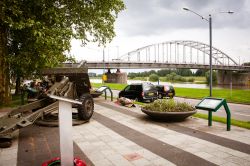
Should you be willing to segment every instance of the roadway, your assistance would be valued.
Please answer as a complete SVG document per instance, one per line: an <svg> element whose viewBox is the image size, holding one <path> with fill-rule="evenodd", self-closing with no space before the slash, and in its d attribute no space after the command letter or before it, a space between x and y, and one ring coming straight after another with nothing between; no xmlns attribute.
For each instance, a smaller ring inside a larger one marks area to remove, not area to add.
<svg viewBox="0 0 250 166"><path fill-rule="evenodd" d="M231 112L231 118L234 119L244 121L249 121L250 123L250 105L239 104L229 103L228 104L229 108ZM200 102L201 100L196 99L192 99L179 97L174 97L174 98L176 101L185 102L189 103L194 106ZM221 108L216 112L212 114L218 116L222 117L226 117L226 113L223 107ZM119 91L117 90L112 90L113 92L114 98L117 98L118 96ZM208 112L207 111L199 110L197 111L204 114L208 114Z"/></svg>

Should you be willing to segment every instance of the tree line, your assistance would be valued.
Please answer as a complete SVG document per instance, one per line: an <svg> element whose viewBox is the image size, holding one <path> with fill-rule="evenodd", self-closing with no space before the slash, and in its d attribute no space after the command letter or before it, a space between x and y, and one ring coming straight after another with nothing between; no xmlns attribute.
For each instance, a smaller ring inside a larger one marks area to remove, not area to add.
<svg viewBox="0 0 250 166"><path fill-rule="evenodd" d="M162 69L157 71L153 70L147 71L135 73L133 72L128 73L128 77L132 79L136 77L148 77L153 74L155 74L159 76L160 77L164 77L168 75L172 75L187 76L205 76L205 73L208 71L203 69L199 69L195 72L193 72L189 69ZM176 74L173 74L174 73Z"/></svg>

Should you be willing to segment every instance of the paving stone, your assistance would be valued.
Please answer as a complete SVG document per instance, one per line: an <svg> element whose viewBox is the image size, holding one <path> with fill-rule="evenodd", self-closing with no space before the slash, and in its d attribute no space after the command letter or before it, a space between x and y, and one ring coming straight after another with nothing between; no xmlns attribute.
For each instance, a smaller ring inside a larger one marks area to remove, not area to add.
<svg viewBox="0 0 250 166"><path fill-rule="evenodd" d="M194 153L201 152L200 148L199 148L187 147L189 148L184 148L182 149L191 153Z"/></svg>
<svg viewBox="0 0 250 166"><path fill-rule="evenodd" d="M0 162L0 166L15 166L16 164L16 160L11 159L7 160L8 159L4 160L6 159L1 159Z"/></svg>
<svg viewBox="0 0 250 166"><path fill-rule="evenodd" d="M162 159L158 159L160 158L152 160L150 161L156 166L174 166L176 165L166 160Z"/></svg>
<svg viewBox="0 0 250 166"><path fill-rule="evenodd" d="M159 157L155 154L146 149L141 149L137 151L134 152L137 153L144 157L145 159L150 160L158 158Z"/></svg>
<svg viewBox="0 0 250 166"><path fill-rule="evenodd" d="M225 159L225 160L233 163L237 163L238 165L247 166L248 165L249 166L248 163L249 165L249 161L245 160L245 159L233 156L230 157L226 158Z"/></svg>
<svg viewBox="0 0 250 166"><path fill-rule="evenodd" d="M143 158L140 159L132 161L132 165L133 164L137 166L141 166L148 165L151 163L149 161Z"/></svg>
<svg viewBox="0 0 250 166"><path fill-rule="evenodd" d="M206 152L198 152L194 153L194 154L202 158L207 159L213 157L214 157L214 156Z"/></svg>
<svg viewBox="0 0 250 166"><path fill-rule="evenodd" d="M106 150L101 150L101 153L106 156L111 156L116 154L118 153L114 150L110 149L104 149Z"/></svg>
<svg viewBox="0 0 250 166"><path fill-rule="evenodd" d="M121 165L119 164L123 165L127 165L125 164L131 165L130 162L129 162L124 158L122 157L124 156L116 154L114 155L110 156L112 155L108 156L107 155L107 159L113 163L115 165Z"/></svg>
<svg viewBox="0 0 250 166"><path fill-rule="evenodd" d="M111 163L113 162L108 161L110 160L104 159L103 160L99 161L101 160L97 161L93 161L93 163L97 166L113 166L115 165Z"/></svg>
<svg viewBox="0 0 250 166"><path fill-rule="evenodd" d="M248 154L237 151L233 151L235 150L228 149L227 153L231 154L232 155L238 157L242 157L240 158L244 157L248 157L249 159L250 155Z"/></svg>
<svg viewBox="0 0 250 166"><path fill-rule="evenodd" d="M238 166L240 165L235 163L229 162L227 162L221 165L222 166Z"/></svg>
<svg viewBox="0 0 250 166"><path fill-rule="evenodd" d="M101 161L105 159L105 157L102 153L98 152L96 153L92 153L87 156L89 157L91 161Z"/></svg>
<svg viewBox="0 0 250 166"><path fill-rule="evenodd" d="M216 152L212 154L218 157L223 158L225 158L223 159L230 157L231 157L233 156L228 153L223 152L219 151Z"/></svg>
<svg viewBox="0 0 250 166"><path fill-rule="evenodd" d="M241 157L245 160L250 161L250 157L248 156L246 157Z"/></svg>
<svg viewBox="0 0 250 166"><path fill-rule="evenodd" d="M206 159L218 165L221 165L226 163L227 161L224 160L226 159L215 157L214 156Z"/></svg>

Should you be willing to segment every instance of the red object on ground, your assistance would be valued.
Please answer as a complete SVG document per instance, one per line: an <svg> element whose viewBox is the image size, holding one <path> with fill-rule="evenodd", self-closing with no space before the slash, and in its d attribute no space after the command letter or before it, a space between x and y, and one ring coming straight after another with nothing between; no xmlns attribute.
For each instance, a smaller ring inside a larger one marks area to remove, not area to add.
<svg viewBox="0 0 250 166"><path fill-rule="evenodd" d="M60 162L60 157L55 157L57 158L54 158L50 160L43 163L42 166L54 166L52 165L56 164L58 165ZM78 158L74 158L74 166L87 166L85 162L82 160Z"/></svg>

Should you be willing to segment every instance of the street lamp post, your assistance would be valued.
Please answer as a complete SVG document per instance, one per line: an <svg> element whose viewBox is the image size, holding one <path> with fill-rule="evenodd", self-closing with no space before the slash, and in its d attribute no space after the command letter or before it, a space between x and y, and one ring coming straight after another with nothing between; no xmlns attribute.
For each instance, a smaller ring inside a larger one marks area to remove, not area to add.
<svg viewBox="0 0 250 166"><path fill-rule="evenodd" d="M196 15L197 15L208 22L209 22L209 42L210 46L209 61L209 72L210 74L209 73L210 80L209 78L210 82L209 91L209 96L212 97L212 17L210 13L209 15L209 19L207 19L201 15L197 13L196 12L191 10L187 8L183 8L183 10L189 11L195 14ZM229 11L227 12L220 12L223 13L233 14L235 12Z"/></svg>
<svg viewBox="0 0 250 166"><path fill-rule="evenodd" d="M212 76L212 71L213 73L212 66L212 18L210 13L209 16L209 39L210 47L209 62L210 70L209 74L210 78L210 82L209 86L210 84L209 91L209 96L212 97L212 81L213 83Z"/></svg>

